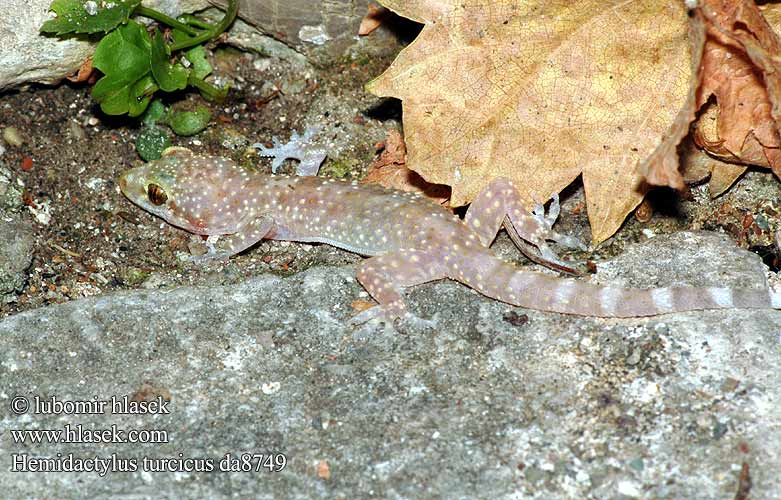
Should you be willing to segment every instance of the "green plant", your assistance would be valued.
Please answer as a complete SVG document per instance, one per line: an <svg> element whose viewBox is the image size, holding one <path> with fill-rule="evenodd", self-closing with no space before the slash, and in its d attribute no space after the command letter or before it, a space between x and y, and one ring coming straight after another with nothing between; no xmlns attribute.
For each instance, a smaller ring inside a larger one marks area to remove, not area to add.
<svg viewBox="0 0 781 500"><path fill-rule="evenodd" d="M212 71L203 44L223 33L235 19L238 9L238 0L229 0L225 15L218 24L213 25L192 16L184 16L178 21L158 11L142 6L140 0L53 0L50 9L58 16L43 23L40 32L59 35L104 33L97 46L92 64L104 74L92 88L92 95L106 114L137 116L144 112L156 91L173 92L192 85L208 100L221 100L227 95L227 87L218 88L204 80ZM131 19L132 16L144 16L172 28L169 41L156 27L151 35L144 25Z"/></svg>

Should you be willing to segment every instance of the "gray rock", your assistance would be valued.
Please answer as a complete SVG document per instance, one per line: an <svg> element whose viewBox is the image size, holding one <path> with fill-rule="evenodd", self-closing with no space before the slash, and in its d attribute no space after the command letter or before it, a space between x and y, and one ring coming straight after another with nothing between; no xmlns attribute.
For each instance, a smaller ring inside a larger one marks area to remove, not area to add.
<svg viewBox="0 0 781 500"><path fill-rule="evenodd" d="M310 0L268 0L264 1L240 0L239 7L240 16L252 25L290 45L302 48L313 45L317 46L327 44L340 52L349 45L354 44L361 20L367 13L369 0L332 0L314 3ZM226 0L216 0L216 4L227 5Z"/></svg>
<svg viewBox="0 0 781 500"><path fill-rule="evenodd" d="M646 319L610 320L570 317L515 308L484 298L462 286L446 281L416 287L407 294L412 312L429 320L348 327L352 301L363 296L350 267L317 267L289 277L262 275L237 285L126 292L71 302L19 314L0 321L0 407L9 408L14 397L91 401L127 396L138 399L168 398L170 414L130 415L3 414L0 424L0 486L6 498L39 497L75 498L85 490L97 498L110 498L120 491L128 497L225 498L351 498L370 495L380 498L733 498L744 462L751 476L751 498L781 498L781 372L781 312L739 310L683 313ZM142 457L187 458L212 459L216 468L225 453L285 453L288 466L281 472L144 472ZM74 428L81 423L82 429L167 430L167 444L17 443L9 431ZM704 255L734 254L735 259L711 275L712 262L694 259L690 271L703 277L701 284L762 282L764 276L749 253L733 251L725 240L702 234L689 234ZM9 472L25 453L30 457L137 459L137 472L66 473ZM614 270L641 287L653 280L676 280L670 275L646 276L646 267L620 263ZM639 246L654 255L677 254L676 238L657 238Z"/></svg>
<svg viewBox="0 0 781 500"><path fill-rule="evenodd" d="M14 182L12 173L6 166L5 162L0 161L0 208L10 211L18 211L23 205L22 192L17 184Z"/></svg>
<svg viewBox="0 0 781 500"><path fill-rule="evenodd" d="M651 287L685 285L696 286L727 286L735 288L766 288L766 281L764 275L766 268L758 255L738 247L724 234L702 231L683 231L676 233L657 236L650 240L647 244L630 246L618 257L608 262L599 264L595 280L600 283L610 282L613 286L636 287ZM642 270L642 273L626 273L627 269Z"/></svg>
<svg viewBox="0 0 781 500"><path fill-rule="evenodd" d="M34 233L29 221L25 218L0 211L0 295L4 296L21 290L27 279L27 272L32 262L34 239Z"/></svg>

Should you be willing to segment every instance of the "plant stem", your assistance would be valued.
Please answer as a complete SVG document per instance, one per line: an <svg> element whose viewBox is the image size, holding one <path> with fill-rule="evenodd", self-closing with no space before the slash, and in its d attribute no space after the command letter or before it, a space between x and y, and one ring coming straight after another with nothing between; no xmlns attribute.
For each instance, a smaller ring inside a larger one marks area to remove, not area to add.
<svg viewBox="0 0 781 500"><path fill-rule="evenodd" d="M238 0L229 0L225 15L221 21L213 29L206 32L201 32L196 36L187 40L172 44L170 47L171 52L172 52L198 45L217 37L228 28L235 18L238 11Z"/></svg>
<svg viewBox="0 0 781 500"><path fill-rule="evenodd" d="M210 84L202 79L196 78L191 75L188 81L189 84L197 88L208 101L223 101L227 95L228 89L227 87L220 88Z"/></svg>
<svg viewBox="0 0 781 500"><path fill-rule="evenodd" d="M140 15L162 23L182 31L192 36L196 36L202 33L186 24L182 23L177 20L158 11L140 5L135 9L134 14Z"/></svg>
<svg viewBox="0 0 781 500"><path fill-rule="evenodd" d="M194 16L189 14L181 15L181 19L189 25L201 29L211 30L214 29L213 25Z"/></svg>

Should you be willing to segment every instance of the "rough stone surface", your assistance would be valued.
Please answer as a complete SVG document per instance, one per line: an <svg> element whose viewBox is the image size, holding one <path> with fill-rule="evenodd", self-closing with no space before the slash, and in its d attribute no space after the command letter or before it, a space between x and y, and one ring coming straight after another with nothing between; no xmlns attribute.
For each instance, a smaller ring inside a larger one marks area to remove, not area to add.
<svg viewBox="0 0 781 500"><path fill-rule="evenodd" d="M355 498L360 495L389 498L734 498L743 467L751 479L750 498L781 499L781 371L781 312L737 310L684 313L645 319L603 320L527 311L489 300L457 284L443 281L413 288L408 295L411 311L426 320L348 327L352 300L365 297L348 267L316 267L290 277L263 275L233 286L175 288L118 293L30 311L0 321L0 488L6 498L39 497L74 498L82 491L103 499L120 492L129 497L184 498ZM762 283L765 273L752 254L734 251L725 239L702 233L680 235L700 251L682 252L675 237L650 239L605 268L640 287L678 279L661 267L647 274L649 256L678 255L676 265L705 285ZM68 401L128 396L148 400L159 395L169 400L170 415L15 415L7 410L16 395ZM163 429L169 432L168 444L20 444L11 439L11 429L63 429L67 424L85 429ZM281 472L142 472L141 457L219 458L244 453L286 453L288 466ZM10 472L13 453L39 457L113 457L139 460L137 472L81 473ZM622 281L604 274L605 283Z"/></svg>
<svg viewBox="0 0 781 500"><path fill-rule="evenodd" d="M254 26L290 45L301 47L308 45L322 45L328 44L342 49L349 44L354 43L361 20L367 13L369 0L328 0L315 3L310 0L268 0L259 2L254 0L241 0L239 4L240 16ZM226 5L226 0L217 0L217 4Z"/></svg>
<svg viewBox="0 0 781 500"><path fill-rule="evenodd" d="M93 49L88 43L73 39L61 39L39 36L39 27L49 18L48 9L51 0L33 0L22 2L15 0L0 0L0 91L21 84L31 82L53 83L70 74L91 54Z"/></svg>
<svg viewBox="0 0 781 500"><path fill-rule="evenodd" d="M0 295L4 295L21 290L26 280L27 274L26 272L32 263L33 253L33 232L29 221L18 216L0 212Z"/></svg>

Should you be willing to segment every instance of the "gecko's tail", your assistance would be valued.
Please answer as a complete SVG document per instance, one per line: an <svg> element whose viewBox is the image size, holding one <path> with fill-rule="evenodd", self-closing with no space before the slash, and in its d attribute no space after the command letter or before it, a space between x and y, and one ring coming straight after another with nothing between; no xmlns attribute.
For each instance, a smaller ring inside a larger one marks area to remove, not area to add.
<svg viewBox="0 0 781 500"><path fill-rule="evenodd" d="M665 287L646 289L609 287L592 284L578 279L563 278L520 269L498 259L488 264L484 259L482 266L493 267L476 276L491 276L491 280L475 280L465 276L466 282L486 295L511 304L528 308L569 314L604 317L639 317L694 310L744 308L781 309L781 293L770 288L760 289L717 287Z"/></svg>

